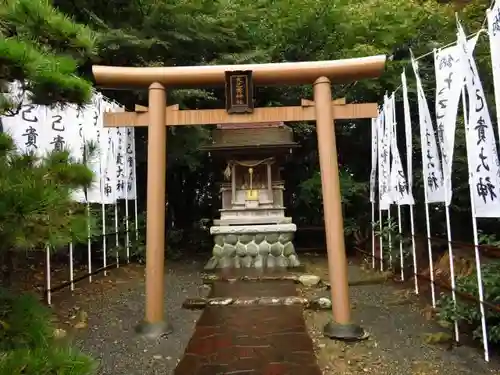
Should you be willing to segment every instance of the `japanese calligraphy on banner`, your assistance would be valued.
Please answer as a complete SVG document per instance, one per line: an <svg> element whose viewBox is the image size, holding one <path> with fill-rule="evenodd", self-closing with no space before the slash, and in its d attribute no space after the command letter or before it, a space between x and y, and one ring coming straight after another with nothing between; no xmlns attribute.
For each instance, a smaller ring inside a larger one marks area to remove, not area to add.
<svg viewBox="0 0 500 375"><path fill-rule="evenodd" d="M84 128L83 134L86 141L96 146L92 154L87 152L86 158L88 167L93 171L95 177L92 186L88 189L87 196L88 202L93 203L102 203L103 199L104 190L101 186L104 175L103 171L105 165L103 162L106 158L107 145L102 142L104 135L101 133L104 131L103 126L103 121L104 101L102 95L97 94L93 96L91 104L86 109L83 116Z"/></svg>
<svg viewBox="0 0 500 375"><path fill-rule="evenodd" d="M118 198L118 184L116 160L117 156L117 129L115 128L110 129L106 128L101 128L100 131L101 165L103 178L101 178L102 200L102 204L110 204L115 203ZM113 105L107 101L103 101L102 108L104 112L111 111L115 108Z"/></svg>
<svg viewBox="0 0 500 375"><path fill-rule="evenodd" d="M469 116L466 129L467 153L469 172L469 180L470 188L473 192L473 200L476 217L500 217L500 174L499 161L492 124L483 89L474 59L469 50L465 34L460 24L457 23L458 29L457 44L460 48L462 62L461 66L465 75L469 101Z"/></svg>
<svg viewBox="0 0 500 375"><path fill-rule="evenodd" d="M381 210L387 210L392 202L390 192L390 150L391 124L392 110L391 103L386 94L384 97L383 114L379 126L379 134L380 140L379 145L380 149L379 154L380 159L379 166L379 197L380 201L379 205Z"/></svg>
<svg viewBox="0 0 500 375"><path fill-rule="evenodd" d="M451 179L456 126L457 112L464 82L464 76L460 64L460 51L459 46L455 45L450 47L438 50L434 52L436 85L436 118L438 143L441 151L443 172L446 188L446 204L450 205L452 197L452 184ZM468 43L468 47L470 54L474 48L478 37L471 39Z"/></svg>
<svg viewBox="0 0 500 375"><path fill-rule="evenodd" d="M426 203L434 203L445 202L444 191L444 181L441 162L439 157L435 134L427 102L418 71L417 62L412 57L412 64L416 79L418 107L420 128L420 132L422 152L423 175L425 184Z"/></svg>
<svg viewBox="0 0 500 375"><path fill-rule="evenodd" d="M9 85L9 99L19 105L19 110L12 114L8 113L0 117L0 131L4 131L11 135L17 147L20 152L32 152L39 156L43 156L49 152L56 151L68 150L72 159L81 162L85 162L94 174L94 181L86 191L78 189L73 192L73 199L78 202L101 203L107 204L114 203L118 199L128 199L132 200L136 198L135 143L133 129L123 128L108 129L103 127L103 116L105 111L124 111L123 107L107 100L99 93L94 94L90 104L80 107L73 105L56 105L49 107L31 104L26 94L23 90L21 84L15 82ZM87 145L93 145L92 150Z"/></svg>
<svg viewBox="0 0 500 375"><path fill-rule="evenodd" d="M412 159L413 155L412 148L412 130L410 110L408 96L408 91L407 87L406 74L404 70L401 76L402 83L404 116L405 126L406 154L407 161L408 191L409 196L410 194L411 201L415 202L414 201L412 193L412 185L413 181L412 174Z"/></svg>
<svg viewBox="0 0 500 375"><path fill-rule="evenodd" d="M48 142L47 133L43 131L47 115L47 107L30 104L22 104L18 113L4 115L2 118L3 131L10 135L13 139L19 151L23 153L33 153L39 156L43 156L47 150Z"/></svg>
<svg viewBox="0 0 500 375"><path fill-rule="evenodd" d="M135 134L134 129L134 127L126 128L126 157L127 179L127 192L126 199L131 200L135 200L137 195L136 190L136 171L135 166L136 162L135 147Z"/></svg>
<svg viewBox="0 0 500 375"><path fill-rule="evenodd" d="M378 161L378 176L379 204L381 210L387 210L389 206L386 198L384 197L388 188L387 183L388 185L388 168L386 164L386 155L384 155L384 151L386 151L384 143L384 117L385 115L383 107L382 108L377 119L377 139Z"/></svg>
<svg viewBox="0 0 500 375"><path fill-rule="evenodd" d="M493 7L487 10L488 30L490 45L490 50L492 65L493 78L495 99L497 119L497 125L500 133L500 2L495 0Z"/></svg>
<svg viewBox="0 0 500 375"><path fill-rule="evenodd" d="M126 191L127 174L126 163L126 158L125 154L126 150L126 144L127 140L126 135L126 129L122 128L114 128L110 130L113 134L113 139L115 143L114 147L115 149L116 181L116 189L117 199L125 199L127 194Z"/></svg>
<svg viewBox="0 0 500 375"><path fill-rule="evenodd" d="M50 108L49 106L47 109L47 123L51 125L43 132L48 134L48 151L57 151L68 150L73 159L80 162L83 160L82 147L82 138L79 133L78 118L78 110L76 106L70 105L62 107L60 106Z"/></svg>
<svg viewBox="0 0 500 375"><path fill-rule="evenodd" d="M77 159L82 160L80 161L86 162L87 159L85 154L86 152L84 129L85 125L84 120L84 114L85 112L83 108L75 108L76 112L77 129L79 141L79 148L77 152L78 154ZM87 202L86 191L82 188L78 188L73 193L73 199L78 202L82 203Z"/></svg>
<svg viewBox="0 0 500 375"><path fill-rule="evenodd" d="M380 113L378 118L372 118L371 123L371 136L372 140L371 145L372 157L371 155L372 163L370 178L370 202L375 202L375 188L377 168L377 156L378 138L377 134L378 130L378 124L380 117Z"/></svg>
<svg viewBox="0 0 500 375"><path fill-rule="evenodd" d="M391 143L392 162L390 176L390 192L392 201L398 205L410 205L414 204L413 198L409 193L409 189L403 168L397 144L396 123L395 112L395 96L394 93L391 97L393 113L391 117L392 122Z"/></svg>

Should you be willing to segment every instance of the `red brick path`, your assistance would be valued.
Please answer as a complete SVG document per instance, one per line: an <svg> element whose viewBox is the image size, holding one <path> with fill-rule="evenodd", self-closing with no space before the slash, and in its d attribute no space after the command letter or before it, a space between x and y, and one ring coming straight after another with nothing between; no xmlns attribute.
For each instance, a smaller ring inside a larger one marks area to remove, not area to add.
<svg viewBox="0 0 500 375"><path fill-rule="evenodd" d="M207 306L197 324L195 332L186 349L184 356L175 370L174 375L321 375L322 373L317 364L313 349L313 344L307 332L301 306ZM267 281L249 282L239 281L234 283L218 282L213 284L212 297L282 297L297 295L293 281Z"/></svg>

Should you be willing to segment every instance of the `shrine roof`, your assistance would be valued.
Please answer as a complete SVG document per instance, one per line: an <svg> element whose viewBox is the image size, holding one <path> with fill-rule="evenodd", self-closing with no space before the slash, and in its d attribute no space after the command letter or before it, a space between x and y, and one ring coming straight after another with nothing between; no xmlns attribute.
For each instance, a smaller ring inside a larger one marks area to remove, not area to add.
<svg viewBox="0 0 500 375"><path fill-rule="evenodd" d="M297 143L293 141L293 132L291 128L281 123L249 123L242 126L233 124L222 124L212 131L212 144L204 146L199 149L208 150L228 150L235 149L268 148L273 149L297 147Z"/></svg>

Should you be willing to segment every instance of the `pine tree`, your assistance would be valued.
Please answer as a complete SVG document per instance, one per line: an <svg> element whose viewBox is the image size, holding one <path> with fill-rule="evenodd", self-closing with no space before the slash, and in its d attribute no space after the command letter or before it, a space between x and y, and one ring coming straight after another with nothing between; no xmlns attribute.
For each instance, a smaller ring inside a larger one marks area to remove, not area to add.
<svg viewBox="0 0 500 375"><path fill-rule="evenodd" d="M72 201L72 192L75 188L89 185L93 177L92 172L83 164L71 159L67 151L54 152L42 158L29 154L23 154L18 151L11 137L0 133L0 260L4 273L3 281L9 286L17 252L27 250L44 250L48 246L52 248L74 242L86 240L88 219L84 207ZM94 55L94 34L89 28L76 23L58 11L46 0L1 0L0 8L0 114L18 111L17 104L9 101L6 92L10 82L18 81L32 103L43 105L74 103L83 104L89 100L92 92L91 83L78 76L78 68ZM0 353L0 373L22 373L28 375L51 373L81 375L95 374L95 364L91 359L68 346L58 342L53 336L54 328L50 320L50 313L35 297L9 292L4 288L0 288Z"/></svg>

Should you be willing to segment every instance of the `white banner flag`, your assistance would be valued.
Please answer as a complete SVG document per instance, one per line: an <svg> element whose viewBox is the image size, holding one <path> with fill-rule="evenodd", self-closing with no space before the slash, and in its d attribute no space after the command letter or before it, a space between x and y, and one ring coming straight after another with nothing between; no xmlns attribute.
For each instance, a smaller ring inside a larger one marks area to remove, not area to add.
<svg viewBox="0 0 500 375"><path fill-rule="evenodd" d="M96 148L91 155L87 153L87 164L94 174L94 180L92 185L87 192L87 198L89 203L102 203L104 198L103 196L104 190L101 186L104 175L103 172L103 160L106 160L106 147L102 147L103 143L102 140L107 137L104 133L103 124L104 100L101 94L95 94L90 105L89 104L83 114L84 128L84 137L87 142L93 144Z"/></svg>
<svg viewBox="0 0 500 375"><path fill-rule="evenodd" d="M447 190L447 205L451 204L452 194L452 168L456 126L457 112L460 100L464 77L460 61L461 52L459 46L455 45L450 47L435 51L434 57L435 61L436 93L436 116L438 143L441 151L442 159L443 173ZM477 36L468 42L469 53L472 53L477 40Z"/></svg>
<svg viewBox="0 0 500 375"><path fill-rule="evenodd" d="M439 157L435 134L427 102L418 71L417 62L412 57L412 64L416 79L419 118L422 153L422 159L424 183L426 187L426 199L427 203L434 203L445 202L444 191L444 181L442 171L442 165Z"/></svg>
<svg viewBox="0 0 500 375"><path fill-rule="evenodd" d="M413 155L412 144L412 128L410 110L406 77L405 69L401 76L402 83L403 97L404 120L405 122L405 133L406 147L407 169L408 193L412 202L414 202L412 191L413 182L412 171L412 159Z"/></svg>
<svg viewBox="0 0 500 375"><path fill-rule="evenodd" d="M114 204L118 198L118 191L117 166L116 162L117 150L117 135L116 128L109 129L103 127L101 130L101 155L104 153L105 157L101 159L102 163L102 170L105 178L101 179L103 185L102 188L104 197L103 204ZM109 112L114 110L114 105L106 100L103 100L103 106L104 112Z"/></svg>
<svg viewBox="0 0 500 375"><path fill-rule="evenodd" d="M126 158L125 151L126 153L126 147L127 137L126 128L112 128L109 132L113 134L113 138L116 155L115 159L116 163L116 189L117 199L126 199L126 191L125 189L127 181Z"/></svg>
<svg viewBox="0 0 500 375"><path fill-rule="evenodd" d="M371 142L372 164L370 176L370 202L375 202L375 186L376 182L377 164L377 140L378 124L379 118L372 118L371 123L371 136L372 142Z"/></svg>
<svg viewBox="0 0 500 375"><path fill-rule="evenodd" d="M382 116L380 116L379 131L379 160L379 204L381 210L388 210L391 203L390 188L390 132L391 134L390 117L392 112L387 96L384 96L384 100Z"/></svg>
<svg viewBox="0 0 500 375"><path fill-rule="evenodd" d="M84 108L75 108L76 112L76 117L78 133L80 148L78 151L78 155L77 159L81 162L86 161L85 150L86 152L85 145L85 139L84 130L85 124L84 117L84 113L86 109ZM86 197L84 189L77 189L73 194L73 199L78 202L83 203L87 202L87 197Z"/></svg>
<svg viewBox="0 0 500 375"><path fill-rule="evenodd" d="M136 200L136 166L135 143L135 132L133 127L128 127L130 128L126 128L127 139L126 148L126 157L127 179L127 200ZM376 160L376 153L375 158Z"/></svg>
<svg viewBox="0 0 500 375"><path fill-rule="evenodd" d="M461 65L465 75L469 101L469 117L466 131L467 143L467 154L470 179L469 178L470 189L474 192L473 197L476 217L500 217L500 173L499 162L493 128L484 93L475 61L469 50L465 34L459 22L457 42L460 48L462 64Z"/></svg>
<svg viewBox="0 0 500 375"><path fill-rule="evenodd" d="M490 50L492 66L494 89L498 130L500 133L500 2L495 0L493 8L487 10L488 30L490 45Z"/></svg>
<svg viewBox="0 0 500 375"><path fill-rule="evenodd" d="M396 129L397 123L394 115L395 103L395 96L393 92L390 100L392 101L393 115L391 118L392 122L391 143L392 162L390 176L390 181L391 189L390 189L392 201L398 205L410 205L414 204L413 197L409 194L409 190L406 178L404 172L398 148L397 143L397 136Z"/></svg>

